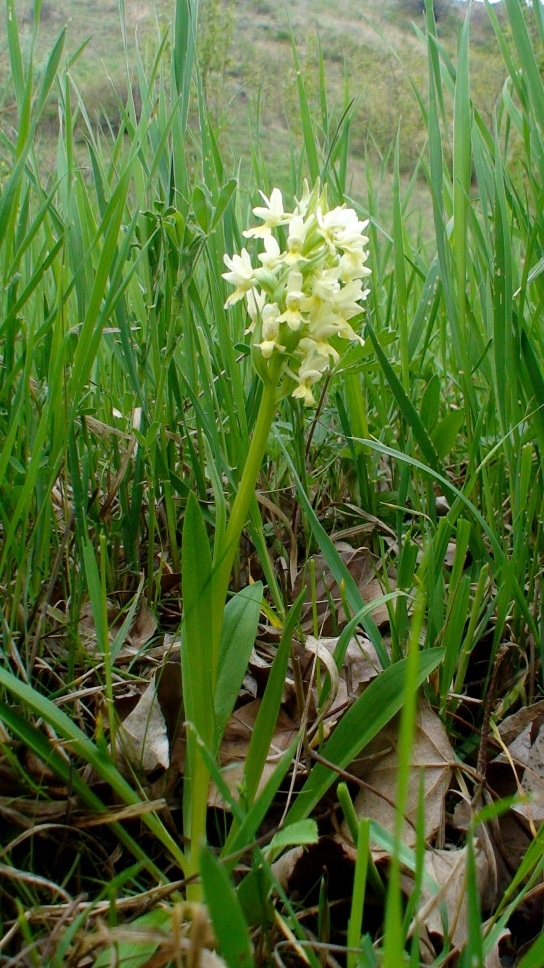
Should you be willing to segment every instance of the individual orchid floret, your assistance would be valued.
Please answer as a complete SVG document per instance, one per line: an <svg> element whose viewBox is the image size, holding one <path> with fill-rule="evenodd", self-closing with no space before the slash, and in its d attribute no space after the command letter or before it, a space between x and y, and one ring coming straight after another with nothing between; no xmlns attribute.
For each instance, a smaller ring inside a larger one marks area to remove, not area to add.
<svg viewBox="0 0 544 968"><path fill-rule="evenodd" d="M317 218L319 226L319 231L332 252L339 248L344 251L363 253L364 246L368 243L368 238L361 233L368 224L368 220L361 222L358 218L354 210L341 205L329 211L323 211L321 204L317 210Z"/></svg>
<svg viewBox="0 0 544 968"><path fill-rule="evenodd" d="M266 294L261 292L257 288L253 288L247 291L246 296L247 311L251 321L250 326L245 330L246 334L253 332L257 320L262 313L266 300Z"/></svg>
<svg viewBox="0 0 544 968"><path fill-rule="evenodd" d="M354 279L335 292L331 300L333 309L346 320L348 320L362 311L358 301L364 300L368 294L368 290L363 290L359 279Z"/></svg>
<svg viewBox="0 0 544 968"><path fill-rule="evenodd" d="M230 294L225 304L225 309L239 301L255 285L255 271L251 263L251 259L247 250L243 248L240 255L234 254L231 259L226 253L224 256L224 262L230 271L222 274L222 277L228 282L236 287L234 292Z"/></svg>
<svg viewBox="0 0 544 968"><path fill-rule="evenodd" d="M299 398L303 400L305 406L313 406L316 402L311 388L321 380L324 373L329 367L328 358L318 352L311 340L302 340L302 348L305 352L297 373L287 368L287 373L298 383L291 395L295 398Z"/></svg>
<svg viewBox="0 0 544 968"><path fill-rule="evenodd" d="M311 351L313 356L317 355L331 360L333 365L340 361L340 354L327 339L315 339L312 333L312 335L301 340L298 348L303 349L306 355Z"/></svg>
<svg viewBox="0 0 544 968"><path fill-rule="evenodd" d="M311 280L311 294L318 300L326 302L332 302L337 293L340 291L340 283L338 277L338 268L334 266L328 269L323 270L318 273L314 274Z"/></svg>
<svg viewBox="0 0 544 968"><path fill-rule="evenodd" d="M346 322L333 309L330 304L322 303L318 311L311 314L309 318L308 329L307 335L315 342L321 345L328 342L333 337L340 335L340 330Z"/></svg>
<svg viewBox="0 0 544 968"><path fill-rule="evenodd" d="M269 199L261 190L260 195L266 203L266 207L255 207L252 212L255 216L263 221L263 225L248 229L243 232L243 235L248 238L264 238L270 235L272 229L285 224L290 220L291 214L285 213L281 191L277 188L274 188Z"/></svg>
<svg viewBox="0 0 544 968"><path fill-rule="evenodd" d="M292 331L298 330L304 322L304 318L302 310L307 300L306 295L303 290L303 277L301 272L293 270L289 274L287 284L287 290L285 296L286 310L279 318L279 322L285 322Z"/></svg>
<svg viewBox="0 0 544 968"><path fill-rule="evenodd" d="M279 313L277 303L265 305L262 311L262 341L254 345L260 348L262 355L265 359L269 359L274 352L284 352L286 347L280 344L278 340L280 330Z"/></svg>
<svg viewBox="0 0 544 968"><path fill-rule="evenodd" d="M354 279L359 279L367 277L372 274L371 269L365 265L368 255L365 251L355 253L350 251L343 253L340 259L338 267L338 277L341 281L346 283Z"/></svg>
<svg viewBox="0 0 544 968"><path fill-rule="evenodd" d="M289 224L289 232L287 242L287 251L285 255L285 262L289 264L293 263L303 258L302 251L306 236L307 230L307 225L301 215L294 215Z"/></svg>
<svg viewBox="0 0 544 968"><path fill-rule="evenodd" d="M258 258L262 265L272 271L280 265L281 261L281 252L280 247L276 239L271 234L263 239L265 251L259 254Z"/></svg>

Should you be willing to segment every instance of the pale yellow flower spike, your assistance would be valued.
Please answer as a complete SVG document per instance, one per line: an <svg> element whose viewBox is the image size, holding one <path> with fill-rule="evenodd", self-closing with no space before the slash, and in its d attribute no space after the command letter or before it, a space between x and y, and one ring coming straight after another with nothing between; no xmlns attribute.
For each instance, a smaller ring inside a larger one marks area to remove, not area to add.
<svg viewBox="0 0 544 968"><path fill-rule="evenodd" d="M360 220L354 210L344 205L329 209L325 190L317 184L311 192L306 181L301 199L297 201L293 212L286 212L281 191L274 187L269 198L261 191L264 204L253 209L253 214L263 223L242 232L246 238L262 239L263 250L258 254L259 268L254 268L247 250L243 248L240 255L223 256L228 270L222 277L236 288L224 304L229 307L245 297L250 323L245 333L251 334L254 348L260 354L253 359L261 378L267 382L279 380L284 390L310 407L315 404L313 388L328 370L341 360L337 340L365 342L348 321L360 314L362 305L369 293L361 281L372 274L366 263L368 258L366 228L369 222ZM283 251L274 232L281 227L286 227L287 245Z"/></svg>

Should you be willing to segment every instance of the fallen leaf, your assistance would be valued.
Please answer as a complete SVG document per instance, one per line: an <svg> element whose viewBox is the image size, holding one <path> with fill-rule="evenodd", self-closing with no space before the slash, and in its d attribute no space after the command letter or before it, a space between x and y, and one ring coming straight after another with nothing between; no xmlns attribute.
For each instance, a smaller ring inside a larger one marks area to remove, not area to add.
<svg viewBox="0 0 544 968"><path fill-rule="evenodd" d="M539 702L523 707L515 713L507 717L500 723L498 727L500 735L505 745L509 746L520 734L529 725L536 733L544 723L544 699Z"/></svg>
<svg viewBox="0 0 544 968"><path fill-rule="evenodd" d="M244 775L245 761L261 700L257 699L237 709L230 717L221 746L219 756L223 779L231 792L236 796ZM280 758L298 732L294 723L285 711L281 709L278 717L269 752L259 783L258 792L261 790L275 769ZM208 801L209 806L229 809L222 799L213 781L210 786Z"/></svg>
<svg viewBox="0 0 544 968"><path fill-rule="evenodd" d="M519 792L528 794L530 802L517 804L511 808L533 828L544 821L544 702L508 717L499 728L499 736L504 745L504 751L491 762L496 765L509 763ZM510 739L507 744L504 739L504 735Z"/></svg>
<svg viewBox="0 0 544 968"><path fill-rule="evenodd" d="M511 938L511 931L507 928L503 928L500 932L491 949L488 953L485 958L484 968L503 968L504 963L500 955L500 946L502 942ZM482 937L486 935L488 926L494 926L494 920L482 923Z"/></svg>
<svg viewBox="0 0 544 968"><path fill-rule="evenodd" d="M464 943L468 935L466 877L467 847L449 850L426 850L424 857L424 871L436 884L435 890L424 878L422 883L417 915L410 928L410 934L414 931L417 925L423 925L430 940L434 934L440 939L440 949L445 936L442 909L447 914L447 934L450 944L455 947ZM480 896L488 891L489 872L488 855L477 839L474 844L477 884ZM409 896L413 889L413 874L402 874L401 882L404 893Z"/></svg>
<svg viewBox="0 0 544 968"><path fill-rule="evenodd" d="M300 846L295 846L284 852L278 860L274 862L271 866L272 871L276 880L282 889L286 891L289 889L289 883L293 875L296 865L304 853L304 847Z"/></svg>
<svg viewBox="0 0 544 968"><path fill-rule="evenodd" d="M336 704L358 697L366 686L383 670L375 648L371 641L362 635L352 636L345 653ZM322 637L317 641L333 655L337 648L338 638ZM316 641L311 635L306 637L306 648Z"/></svg>
<svg viewBox="0 0 544 968"><path fill-rule="evenodd" d="M79 615L78 628L78 633L82 643L87 650L92 654L96 649L98 644L98 640L94 618L91 603L88 601L83 604ZM107 616L110 644L116 634L113 627L120 613L120 609L109 600L107 602Z"/></svg>
<svg viewBox="0 0 544 968"><path fill-rule="evenodd" d="M157 620L155 614L143 600L135 615L129 631L128 639L133 647L137 650L141 649L153 636L157 629Z"/></svg>
<svg viewBox="0 0 544 968"><path fill-rule="evenodd" d="M318 628L321 635L327 635L346 624L346 620L339 588L323 555L315 555L308 560L314 562L316 579L316 594ZM336 549L343 563L356 583L363 602L368 604L380 598L385 593L376 575L375 558L367 547L355 549L345 542L337 542ZM302 607L301 616L302 630L306 633L312 631L314 626L312 593L310 589ZM372 611L372 619L378 627L389 623L389 615L387 605L381 604ZM296 577L293 590L294 596L298 595L304 583L308 583L309 561ZM388 576L388 591L394 590L396 586L394 574ZM336 615L330 614L332 601Z"/></svg>
<svg viewBox="0 0 544 968"><path fill-rule="evenodd" d="M166 722L159 703L157 692L156 676L154 675L134 709L120 725L117 735L125 759L134 766L145 773L150 773L159 767L167 769L169 764L169 743Z"/></svg>
<svg viewBox="0 0 544 968"><path fill-rule="evenodd" d="M154 614L145 601L142 600L134 616L127 632L125 640L116 651L115 660L120 663L123 659L134 657L153 636L157 629L157 620ZM94 618L90 602L86 602L82 607L79 618L78 631L82 642L91 654L95 651L98 643ZM111 644L126 618L126 610L108 600L107 612L108 626L108 636ZM141 593L142 583L137 595Z"/></svg>
<svg viewBox="0 0 544 968"><path fill-rule="evenodd" d="M425 839L427 843L442 829L445 817L445 796L449 787L454 756L445 728L426 700L422 699L419 704L416 721L403 835L403 842L412 848L416 843L416 828L421 782L425 807L424 814ZM398 749L400 714L391 720L364 749L360 757L347 768L349 772L364 780L367 786L359 791L353 803L358 817L368 817L375 820L390 831L394 831L396 812L396 793L399 764ZM348 827L344 821L342 832L346 839L350 840Z"/></svg>

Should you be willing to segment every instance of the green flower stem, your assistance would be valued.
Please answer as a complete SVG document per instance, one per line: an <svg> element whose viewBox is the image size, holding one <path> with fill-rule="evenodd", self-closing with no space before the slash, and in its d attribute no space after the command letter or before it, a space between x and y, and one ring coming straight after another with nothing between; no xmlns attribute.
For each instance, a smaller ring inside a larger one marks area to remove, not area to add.
<svg viewBox="0 0 544 968"><path fill-rule="evenodd" d="M269 365L269 378L264 384L258 415L239 486L233 503L224 538L216 552L214 560L213 587L213 650L214 688L218 662L223 614L233 564L239 545L240 536L248 518L250 505L255 492L255 488L265 452L276 409L277 397L277 386L281 365L281 359L272 359Z"/></svg>
<svg viewBox="0 0 544 968"><path fill-rule="evenodd" d="M186 897L189 902L202 903L203 899L202 883L198 877L199 871L199 856L202 845L206 842L207 805L210 777L208 768L197 745L194 733L190 738L188 745L192 750L192 761L194 765L194 771L191 781L191 804L190 813L191 819L189 856L188 867L186 875L189 879L186 890Z"/></svg>
<svg viewBox="0 0 544 968"><path fill-rule="evenodd" d="M268 366L256 423L239 485L233 504L224 536L215 550L213 565L211 633L212 637L212 694L215 695L223 617L232 567L239 545L240 536L248 518L250 509L276 409L277 399L277 386L281 369L281 359L272 359ZM207 801L209 782L209 769L196 743L194 736L189 736L189 745L192 750L191 758L193 773L191 781L189 878L199 873L199 852L206 834ZM202 901L202 884L197 880L189 883L187 887L187 899L193 901Z"/></svg>

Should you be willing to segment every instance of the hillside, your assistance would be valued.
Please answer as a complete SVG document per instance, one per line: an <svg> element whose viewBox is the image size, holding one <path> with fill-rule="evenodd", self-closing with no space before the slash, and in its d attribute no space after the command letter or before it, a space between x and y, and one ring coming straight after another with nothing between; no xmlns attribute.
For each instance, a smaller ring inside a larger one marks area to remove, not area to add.
<svg viewBox="0 0 544 968"><path fill-rule="evenodd" d="M268 166L280 183L288 167L291 135L300 135L296 71L291 46L291 30L295 40L308 96L316 117L320 116L319 44L323 53L329 110L340 116L347 98L355 98L357 106L351 130L351 153L361 159L368 144L375 158L384 155L395 137L400 122L401 167L407 174L412 171L424 142L424 129L412 84L425 96L427 60L412 19L423 21L413 0L347 0L340 6L332 0L302 0L284 5L268 0L201 0L199 30L201 65L210 107L228 159L229 153L244 163L250 156L249 118L253 129L259 105L262 151ZM47 0L43 3L38 48L46 53L65 23L69 56L86 44L69 71L82 93L89 112L114 127L119 116L118 94L123 99L127 76L118 3L114 0ZM484 116L489 119L505 74L484 5L475 5L471 10L473 93ZM127 54L133 71L137 42L144 58L151 55L170 15L170 0L157 0L153 3L125 0ZM465 3L440 1L439 37L454 58L458 28L468 9ZM33 0L22 0L17 5L22 32L28 45L32 29ZM56 130L56 110L52 103L42 135L41 151L51 152ZM9 85L2 98L2 111L9 116L11 96ZM7 40L0 46L0 68L5 76Z"/></svg>
<svg viewBox="0 0 544 968"><path fill-rule="evenodd" d="M331 103L343 108L345 93L357 99L358 107L351 132L352 153L361 157L368 139L382 155L393 141L400 121L401 164L407 172L412 169L424 140L420 112L411 87L411 82L425 95L427 65L424 50L404 5L397 0L369 0L362 4L355 0L339 5L326 0L289 5L289 15L310 99L319 115L317 37L322 48ZM252 100L251 92L263 87L263 130L271 130L282 142L281 130L298 123L298 102L289 28L284 10L273 2L236 2L236 26L233 37L244 37L248 42L239 45L240 56L234 41L227 73L233 104L239 98ZM474 83L485 113L489 118L504 76L486 11L474 10ZM439 33L446 46L454 54L458 26L467 9L464 4L451 3L448 18L439 22Z"/></svg>

